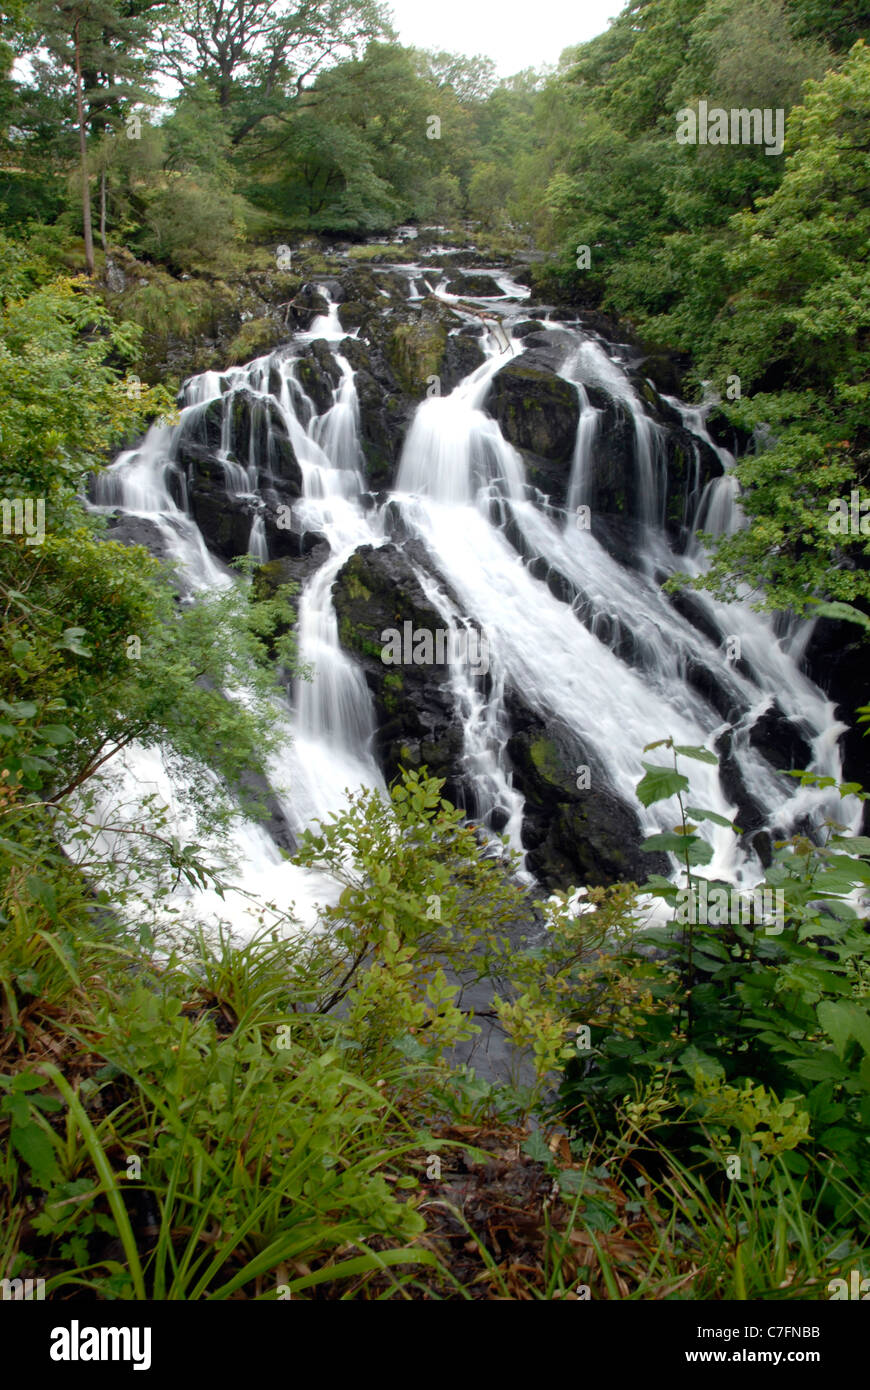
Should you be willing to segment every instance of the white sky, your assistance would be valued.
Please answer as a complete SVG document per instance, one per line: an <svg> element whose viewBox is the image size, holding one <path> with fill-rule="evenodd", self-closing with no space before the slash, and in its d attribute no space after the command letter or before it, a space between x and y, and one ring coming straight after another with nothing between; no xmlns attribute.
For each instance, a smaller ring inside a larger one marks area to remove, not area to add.
<svg viewBox="0 0 870 1390"><path fill-rule="evenodd" d="M401 42L407 46L473 55L480 54L493 58L500 77L509 76L525 68L556 64L563 49L596 36L607 29L609 19L620 13L624 0L386 0Z"/></svg>

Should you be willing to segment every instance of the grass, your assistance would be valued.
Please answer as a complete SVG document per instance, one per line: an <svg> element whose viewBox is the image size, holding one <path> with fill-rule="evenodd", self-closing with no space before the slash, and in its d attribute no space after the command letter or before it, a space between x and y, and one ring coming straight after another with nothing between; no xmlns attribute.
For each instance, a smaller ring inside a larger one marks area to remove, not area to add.
<svg viewBox="0 0 870 1390"><path fill-rule="evenodd" d="M195 1300L752 1300L825 1299L831 1278L870 1273L870 1202L832 1152L805 1144L757 1161L749 1144L737 1179L724 1177L723 1154L697 1124L691 1144L670 1142L686 1119L670 1093L615 1107L608 1132L587 1126L583 1142L544 1098L533 1108L519 1089L493 1086L443 1059L461 1025L431 963L415 978L411 949L381 932L380 890L398 915L417 881L430 888L432 865L392 846L393 859L370 841L380 885L358 886L352 869L330 932L284 938L270 931L246 943L194 933L176 950L142 942L96 906L67 862L34 840L29 863L8 864L0 895L0 1278L41 1277L52 1299ZM381 945L346 992L347 945ZM396 802L412 824L429 791L412 778ZM374 822L353 809L344 816L368 844ZM606 961L597 958L586 983L608 990ZM311 852L339 851L339 837L323 837ZM377 815L389 832L391 816L378 800ZM468 884L458 900L471 912Z"/></svg>
<svg viewBox="0 0 870 1390"><path fill-rule="evenodd" d="M99 1299L363 1298L486 1299L763 1299L820 1297L829 1279L854 1267L859 1258L843 1232L829 1231L819 1201L809 1208L798 1180L779 1164L763 1183L751 1178L714 1193L703 1175L646 1142L617 1159L607 1147L576 1157L563 1131L554 1131L550 1149L517 1124L463 1112L459 1090L452 1096L460 1119L450 1122L423 1105L424 1072L407 1061L375 1077L335 1023L306 1011L309 1000L293 986L301 962L285 942L264 939L241 946L192 940L187 955L156 968L140 947L107 939L79 921L75 942L45 930L4 934L0 956L9 1030L2 1051L4 1073L38 1078L41 1094L57 1097L58 1110L35 1120L50 1145L50 1162L28 1173L19 1153L6 1144L0 1265L8 1278L34 1272L46 1279L48 1296L61 1300L83 1290ZM44 994L10 1008L10 980L37 973ZM854 1226L868 1228L870 1202L865 1195L854 1209Z"/></svg>

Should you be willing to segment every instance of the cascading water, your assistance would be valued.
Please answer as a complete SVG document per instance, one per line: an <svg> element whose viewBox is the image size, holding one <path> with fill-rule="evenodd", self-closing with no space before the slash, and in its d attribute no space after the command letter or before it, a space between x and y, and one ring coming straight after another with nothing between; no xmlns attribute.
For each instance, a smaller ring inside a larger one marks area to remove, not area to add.
<svg viewBox="0 0 870 1390"><path fill-rule="evenodd" d="M662 426L651 418L621 365L594 336L572 330L576 346L560 371L578 392L580 412L565 512L542 506L527 482L523 460L483 408L495 373L523 349L502 330L484 334L485 361L449 394L424 400L415 411L391 496L367 507L354 372L334 346L346 336L328 293L328 308L296 342L329 342L338 377L331 404L319 410L300 383L292 347L223 374L207 372L187 383L178 427L152 427L140 448L123 454L98 482L95 505L144 518L154 526L190 591L233 582L225 566L210 554L190 513L179 443L202 426L206 411L220 409L220 442L214 453L227 493L252 503L249 551L262 561L269 557L262 499L279 476L273 456L278 425L289 440L301 471L302 493L289 509L291 530L325 537L328 552L300 595L297 634L300 660L313 668L313 681L296 680L290 700L275 713L287 730L287 750L269 770L273 787L296 831L340 807L347 788L385 786L372 750L375 730L372 701L362 671L340 644L331 586L348 557L361 545L381 546L391 533L423 544L435 573L414 567L424 592L451 630L472 622L486 638L489 683L465 663L450 668L451 691L465 731L462 774L473 791L469 810L520 849L524 808L505 753L509 731L508 690L515 689L544 720L558 720L592 750L614 792L632 806L645 744L670 734L679 743L712 746L724 719L688 675L700 649L707 669L744 712L731 734L743 781L770 826L793 826L806 814L832 809L818 791L788 787L748 740L752 721L774 700L807 731L817 771L838 775L837 726L830 703L799 671L800 635L793 631L777 641L768 622L745 605L720 605L704 595L693 596L704 628L686 619L662 591L661 575L680 567L697 574L705 557L693 541L685 555L674 555L663 528L666 469ZM639 553L632 569L618 562L579 520L594 471L601 416L593 388L631 421L640 509ZM309 905L329 892L284 860L261 827L239 820L237 882ZM723 535L741 523L731 457L711 442L700 412L668 398L690 436L716 450L726 471L698 494L690 526ZM760 869L729 832L706 822L715 855L707 872L749 886ZM729 819L735 812L712 765L692 767L693 795L699 802ZM233 431L240 400L252 411L245 452ZM487 301L491 310L527 293L502 274L497 281L505 300ZM567 586L567 599L521 558L520 549ZM244 931L247 906L227 901L219 910ZM166 782L151 750L138 764L152 782ZM737 639L745 660L736 666L725 654L727 638ZM656 808L639 814L645 831L661 827ZM412 300L428 282L415 266L410 283ZM435 293L450 301L442 280Z"/></svg>

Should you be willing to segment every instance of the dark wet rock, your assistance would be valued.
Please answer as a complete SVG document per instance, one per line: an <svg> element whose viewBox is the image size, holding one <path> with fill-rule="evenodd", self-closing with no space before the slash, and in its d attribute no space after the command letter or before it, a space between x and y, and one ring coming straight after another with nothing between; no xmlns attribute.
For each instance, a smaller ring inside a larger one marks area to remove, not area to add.
<svg viewBox="0 0 870 1390"><path fill-rule="evenodd" d="M769 708L755 721L749 735L750 743L773 766L781 770L801 770L808 767L812 757L812 748L806 736L808 731L785 715L777 701L773 701Z"/></svg>
<svg viewBox="0 0 870 1390"><path fill-rule="evenodd" d="M684 545L692 538L694 518L704 489L711 480L722 475L724 471L722 463L715 451L702 439L680 426L666 430L663 437L666 466L665 525L671 539Z"/></svg>
<svg viewBox="0 0 870 1390"><path fill-rule="evenodd" d="M751 433L730 421L720 406L714 406L707 415L705 422L708 433L717 445L730 451L735 458L739 458L751 451L753 441Z"/></svg>
<svg viewBox="0 0 870 1390"><path fill-rule="evenodd" d="M375 276L375 282L379 290L386 291L391 298L400 302L409 299L410 295L411 277L394 270L378 271Z"/></svg>
<svg viewBox="0 0 870 1390"><path fill-rule="evenodd" d="M218 491L208 482L195 481L190 484L188 494L191 514L202 532L209 549L216 553L221 559L228 561L248 553L252 525L259 509L255 499L234 496Z"/></svg>
<svg viewBox="0 0 870 1390"><path fill-rule="evenodd" d="M283 553L286 543L279 520L303 490L302 471L286 430L282 413L275 400L241 388L209 402L187 421L176 448L176 466L181 476L173 479L171 490L178 506L188 506L210 549L226 561L248 553L252 523L257 514L263 516L269 541L275 553ZM258 461L256 486L262 497L235 494L236 481L230 464L246 464L251 457ZM219 457L225 416L228 463Z"/></svg>
<svg viewBox="0 0 870 1390"><path fill-rule="evenodd" d="M499 297L503 295L503 291L491 275L474 273L470 274L457 274L451 275L447 282L447 291L452 294L474 298L486 298Z"/></svg>
<svg viewBox="0 0 870 1390"><path fill-rule="evenodd" d="M693 655L688 661L686 667L686 682L700 694L723 719L729 723L734 723L742 717L745 712L745 702L733 683L725 680L701 659Z"/></svg>
<svg viewBox="0 0 870 1390"><path fill-rule="evenodd" d="M740 830L748 837L764 827L764 817L760 807L750 793L742 776L734 749L734 733L732 729L726 729L715 741L714 748L719 758L719 775L721 787L727 800L736 806L735 821Z"/></svg>
<svg viewBox="0 0 870 1390"><path fill-rule="evenodd" d="M520 449L526 450L551 464L569 465L573 454L580 409L576 390L567 382L542 366L527 360L527 354L523 354L496 372L486 400L486 409L497 421L505 438Z"/></svg>
<svg viewBox="0 0 870 1390"><path fill-rule="evenodd" d="M769 868L773 861L773 838L767 830L761 830L749 837L749 842L757 855L761 864L765 870Z"/></svg>
<svg viewBox="0 0 870 1390"><path fill-rule="evenodd" d="M643 835L637 815L611 790L602 767L570 730L557 721L540 718L515 691L508 701L513 732L507 746L515 784L525 797L524 840L529 867L547 887L558 888L626 881L644 882L650 872L666 873L670 869L666 855L643 853L639 848ZM578 788L578 774L583 767L589 769L590 785L585 789Z"/></svg>
<svg viewBox="0 0 870 1390"><path fill-rule="evenodd" d="M528 265L523 265L512 268L508 273L509 278L518 284L522 285L527 288L533 288L534 282L532 267Z"/></svg>
<svg viewBox="0 0 870 1390"><path fill-rule="evenodd" d="M450 334L446 342L441 374L442 394L452 390L467 376L486 360L478 338L460 334Z"/></svg>
<svg viewBox="0 0 870 1390"><path fill-rule="evenodd" d="M425 396L432 378L441 376L447 343L447 323L441 313L424 310L419 318L391 317L384 349L386 358L399 384L405 393L419 400Z"/></svg>
<svg viewBox="0 0 870 1390"><path fill-rule="evenodd" d="M313 403L317 414L322 414L329 410L334 402L335 391L341 381L341 372L326 341L322 339L318 339L304 347L300 358L295 367L295 375L300 384Z"/></svg>
<svg viewBox="0 0 870 1390"><path fill-rule="evenodd" d="M308 531L303 535L291 533L296 545L295 553L288 552L259 566L254 573L254 593L256 598L273 597L281 585L292 584L297 586L297 593L291 601L296 609L302 592L306 584L329 557L331 550L326 538Z"/></svg>
<svg viewBox="0 0 870 1390"><path fill-rule="evenodd" d="M403 399L395 386L391 390L375 378L371 371L359 369L355 378L360 414L360 440L365 460L368 480L375 489L387 488L393 481L404 437L413 408Z"/></svg>
<svg viewBox="0 0 870 1390"><path fill-rule="evenodd" d="M659 392L673 396L682 397L684 393L684 382L686 374L691 366L691 359L688 355L665 348L664 347L648 347L638 364L637 369L642 376L650 378Z"/></svg>
<svg viewBox="0 0 870 1390"><path fill-rule="evenodd" d="M636 470L636 437L633 419L621 403L599 393L593 398L587 390L591 403L599 407L590 467L586 475L582 501L591 508L593 518L599 515L637 520L642 512L642 500L638 493Z"/></svg>
<svg viewBox="0 0 870 1390"><path fill-rule="evenodd" d="M379 759L388 780L396 776L401 766L416 768L426 765L433 775L446 778L451 799L463 800L461 764L464 732L453 701L447 661L439 661L435 635L446 626L423 592L407 554L391 543L381 547L364 546L354 552L337 575L332 591L342 646L359 661L374 701L377 726L375 741ZM413 659L396 663L382 660L390 630L412 639L405 654ZM431 633L432 651L428 654L419 643L419 633ZM433 660L413 661L415 650L419 657L431 655Z"/></svg>
<svg viewBox="0 0 870 1390"><path fill-rule="evenodd" d="M868 703L867 677L868 655L868 641L860 627L853 623L824 618L816 620L805 652L804 665L808 676L815 681L836 705L835 716L849 726L841 738L844 780L857 781L870 790L870 736L866 736L863 727L856 724L855 711ZM864 819L865 833L870 833L870 802L866 802Z"/></svg>
<svg viewBox="0 0 870 1390"><path fill-rule="evenodd" d="M305 284L296 294L290 304L289 311L294 327L301 331L308 331L316 318L328 315L329 311L329 303L320 290L314 284Z"/></svg>
<svg viewBox="0 0 870 1390"><path fill-rule="evenodd" d="M221 448L225 415L227 426L227 453L238 462L256 458L266 481L270 476L278 480L288 496L299 496L302 489L301 470L288 436L283 416L275 400L258 395L246 388L240 388L209 402L186 423L177 445L176 460L194 486L203 478L216 482L226 479L226 469L216 456Z"/></svg>
<svg viewBox="0 0 870 1390"><path fill-rule="evenodd" d="M369 267L360 265L347 268L340 278L341 296L343 301L362 303L370 307L379 299L383 302L378 290L378 286L373 273Z"/></svg>
<svg viewBox="0 0 870 1390"><path fill-rule="evenodd" d="M524 340L524 353L514 360L530 367L556 372L569 356L573 356L577 350L577 341L573 334L563 329L556 328L527 333Z"/></svg>
<svg viewBox="0 0 870 1390"><path fill-rule="evenodd" d="M359 301L351 301L340 306L338 310L338 315L342 328L346 331L365 328L370 322L372 317L372 311L371 307Z"/></svg>
<svg viewBox="0 0 870 1390"><path fill-rule="evenodd" d="M673 592L667 592L666 596L672 607L716 648L720 648L723 643L722 633L703 598L687 588L681 588ZM743 666L742 673L748 675L748 670Z"/></svg>
<svg viewBox="0 0 870 1390"><path fill-rule="evenodd" d="M543 333L547 331L541 321L536 319L526 319L518 322L509 324L508 326L512 335L516 339L523 339L527 337L531 334Z"/></svg>
<svg viewBox="0 0 870 1390"><path fill-rule="evenodd" d="M277 845L289 854L295 854L299 847L290 822L280 801L263 775L250 768L245 768L239 775L239 783L248 812L264 827Z"/></svg>
<svg viewBox="0 0 870 1390"><path fill-rule="evenodd" d="M161 527L155 522L147 518L119 512L114 514L109 520L106 538L112 541L127 545L141 545L158 559L166 559L169 553L167 539Z"/></svg>

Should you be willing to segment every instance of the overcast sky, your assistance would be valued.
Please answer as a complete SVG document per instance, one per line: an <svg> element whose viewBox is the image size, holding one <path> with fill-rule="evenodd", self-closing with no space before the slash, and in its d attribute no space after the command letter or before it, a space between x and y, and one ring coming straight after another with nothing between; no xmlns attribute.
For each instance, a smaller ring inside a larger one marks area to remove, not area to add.
<svg viewBox="0 0 870 1390"><path fill-rule="evenodd" d="M408 46L469 54L482 54L493 59L500 76L509 76L525 68L556 63L563 49L604 32L611 17L615 17L623 7L623 0L386 0L401 42Z"/></svg>

